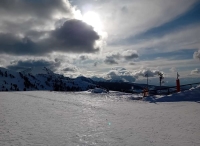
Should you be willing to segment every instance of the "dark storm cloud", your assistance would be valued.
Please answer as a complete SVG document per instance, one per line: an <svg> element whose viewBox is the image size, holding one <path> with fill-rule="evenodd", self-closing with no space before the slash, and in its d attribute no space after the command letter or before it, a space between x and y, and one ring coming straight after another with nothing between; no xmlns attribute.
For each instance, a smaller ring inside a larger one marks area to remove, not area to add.
<svg viewBox="0 0 200 146"><path fill-rule="evenodd" d="M21 37L17 35L13 34L0 33L0 53L12 54L19 55L43 55L47 53L56 52L65 52L86 53L84 52L90 53L95 52L99 50L99 48L94 47L95 45L95 41L99 39L99 38L98 34L94 31L92 27L83 22L79 20L71 19L72 20L67 20L63 25L63 26L54 30L49 32L44 32L50 35L49 36L48 38L37 41L33 41L28 37ZM40 32L32 31L30 35L38 35L43 32Z"/></svg>
<svg viewBox="0 0 200 146"><path fill-rule="evenodd" d="M79 52L80 53L88 52L87 53L91 52L95 52L99 50L99 48L95 48L95 41L96 41L101 38L99 36L93 29L93 28L84 22L74 19L72 19L67 21L63 24L63 26L55 30L51 33L51 37L48 41L50 46L48 47L52 47L55 48L55 52L58 48L59 51Z"/></svg>
<svg viewBox="0 0 200 146"><path fill-rule="evenodd" d="M73 17L73 12L72 8L67 0L0 0L0 32L4 33L21 34L21 35L26 37L30 37L32 35L29 35L31 30L35 35L37 31L45 30L49 30L53 28L56 22L60 19L64 19L64 17L69 19ZM39 39L42 35L40 32L40 34ZM35 38L38 38L36 35Z"/></svg>
<svg viewBox="0 0 200 146"><path fill-rule="evenodd" d="M69 0L0 0L0 53L16 55L29 55L42 56L49 53L53 52L57 52L90 53L98 51L99 47L95 47L95 42L100 39L99 35L94 31L92 27L83 22L79 20L72 19L74 15L74 10L68 1Z"/></svg>
<svg viewBox="0 0 200 146"><path fill-rule="evenodd" d="M31 31L27 31L26 34L28 37L35 39L35 38L39 39L45 35L46 35L50 32L46 31L41 31L29 30Z"/></svg>
<svg viewBox="0 0 200 146"><path fill-rule="evenodd" d="M6 68L10 69L11 70L21 70L26 69L32 67L47 67L53 71L55 71L56 68L60 66L61 63L59 62L50 61L44 60L40 59L42 60L21 60L12 62L11 65L7 66Z"/></svg>
<svg viewBox="0 0 200 146"><path fill-rule="evenodd" d="M48 19L53 16L52 15L52 14L59 11L64 12L70 12L70 11L69 7L67 10L66 3L62 0L1 0L0 3L0 10L1 14L13 16L28 16L30 15L32 17L43 18L41 17Z"/></svg>
<svg viewBox="0 0 200 146"><path fill-rule="evenodd" d="M8 34L0 33L0 53L12 54L17 55L26 55L37 54L42 51L40 48L40 46L32 41L31 39L27 38L26 37L22 38L16 35L12 34Z"/></svg>

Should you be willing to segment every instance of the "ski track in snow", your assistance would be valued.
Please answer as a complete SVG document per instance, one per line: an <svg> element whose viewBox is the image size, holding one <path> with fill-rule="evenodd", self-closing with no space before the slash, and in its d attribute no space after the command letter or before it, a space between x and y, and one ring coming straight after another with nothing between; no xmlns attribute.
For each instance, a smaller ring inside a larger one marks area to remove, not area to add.
<svg viewBox="0 0 200 146"><path fill-rule="evenodd" d="M77 93L38 91L31 91L27 92L0 92L0 146L67 146L99 145L105 146L109 145L116 146L126 145L141 146L200 146L200 104L197 102L162 102L152 103L141 101L124 99L130 94L115 93L107 94L94 94L85 92ZM139 97L137 94L135 98Z"/></svg>

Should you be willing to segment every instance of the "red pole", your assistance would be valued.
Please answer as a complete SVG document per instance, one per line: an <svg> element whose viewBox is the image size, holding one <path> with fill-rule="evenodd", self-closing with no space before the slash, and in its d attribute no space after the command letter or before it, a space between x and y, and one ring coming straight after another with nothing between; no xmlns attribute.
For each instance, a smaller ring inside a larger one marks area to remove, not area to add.
<svg viewBox="0 0 200 146"><path fill-rule="evenodd" d="M180 92L180 80L178 78L176 81L177 88L177 92Z"/></svg>

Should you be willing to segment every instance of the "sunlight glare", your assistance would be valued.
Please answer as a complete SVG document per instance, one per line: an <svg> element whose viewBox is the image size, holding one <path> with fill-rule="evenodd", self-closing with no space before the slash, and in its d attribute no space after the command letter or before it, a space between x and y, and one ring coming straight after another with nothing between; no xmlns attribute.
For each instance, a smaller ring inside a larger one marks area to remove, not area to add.
<svg viewBox="0 0 200 146"><path fill-rule="evenodd" d="M83 21L88 24L92 26L94 29L94 30L98 31L98 32L102 30L102 25L99 15L97 13L90 11L86 13L83 15Z"/></svg>

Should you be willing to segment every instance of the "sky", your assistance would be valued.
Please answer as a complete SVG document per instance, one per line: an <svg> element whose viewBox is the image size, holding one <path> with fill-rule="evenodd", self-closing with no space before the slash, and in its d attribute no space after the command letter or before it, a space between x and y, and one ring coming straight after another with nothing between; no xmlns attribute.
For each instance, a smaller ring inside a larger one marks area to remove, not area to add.
<svg viewBox="0 0 200 146"><path fill-rule="evenodd" d="M164 74L164 80L163 85L174 85L176 80L177 72L179 72L181 83L183 84L195 82L200 82L200 4L200 0L128 0L36 0L0 0L0 66L9 69L17 71L21 71L28 68L46 67L57 73L70 77L84 76L89 77L95 80L119 80L138 83L146 83L146 79L145 75L149 74L149 83L159 85L158 71Z"/></svg>

